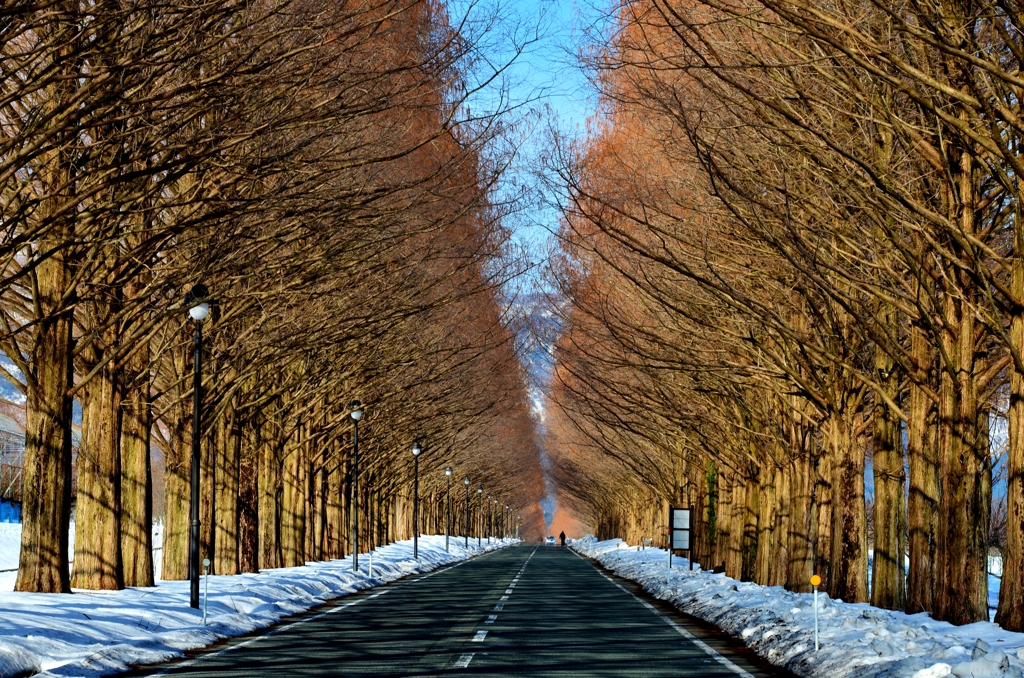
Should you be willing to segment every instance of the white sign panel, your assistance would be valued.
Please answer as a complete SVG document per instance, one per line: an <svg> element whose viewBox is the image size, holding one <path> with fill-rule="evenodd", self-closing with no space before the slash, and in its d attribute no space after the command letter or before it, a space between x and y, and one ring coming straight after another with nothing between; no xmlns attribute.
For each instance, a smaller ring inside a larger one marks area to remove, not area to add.
<svg viewBox="0 0 1024 678"><path fill-rule="evenodd" d="M672 530L690 530L690 509L673 509L672 526Z"/></svg>
<svg viewBox="0 0 1024 678"><path fill-rule="evenodd" d="M687 528L686 530L672 530L672 549L677 550L690 550L690 532Z"/></svg>

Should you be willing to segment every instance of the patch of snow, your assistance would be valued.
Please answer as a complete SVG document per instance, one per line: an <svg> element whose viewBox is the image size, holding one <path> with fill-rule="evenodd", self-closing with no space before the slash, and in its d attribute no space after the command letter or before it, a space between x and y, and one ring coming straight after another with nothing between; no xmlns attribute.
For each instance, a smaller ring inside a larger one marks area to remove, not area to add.
<svg viewBox="0 0 1024 678"><path fill-rule="evenodd" d="M704 619L737 637L770 662L802 676L836 678L941 678L945 676L1021 678L1024 674L1024 633L1008 632L993 623L983 622L962 626L936 621L926 613L908 614L880 609L866 604L849 604L818 593L819 635L820 651L814 652L814 613L813 594L792 593L781 587L765 587L700 570L696 564L691 572L688 559L675 557L670 571L665 550L652 548L637 550L617 539L600 542L592 537L574 541L572 547L582 554L594 558L616 574L641 584L644 589L691 615Z"/></svg>

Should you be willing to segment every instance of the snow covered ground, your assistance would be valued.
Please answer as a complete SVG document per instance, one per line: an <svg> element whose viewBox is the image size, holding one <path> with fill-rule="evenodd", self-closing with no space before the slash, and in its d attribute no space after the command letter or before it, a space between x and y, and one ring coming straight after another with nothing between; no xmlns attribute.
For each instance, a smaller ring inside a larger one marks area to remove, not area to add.
<svg viewBox="0 0 1024 678"><path fill-rule="evenodd" d="M669 572L665 550L649 548L638 551L618 540L598 542L592 537L572 543L577 552L597 559L605 567L642 585L646 590L683 611L714 624L742 640L764 658L801 676L836 678L941 678L945 676L1020 678L1024 673L1024 634L1008 632L988 621L959 627L933 620L927 613L912 615L879 609L866 604L849 604L818 593L820 651L814 652L813 594L795 594L780 588L738 582L723 575L689 569L686 558L673 558L673 568Z"/></svg>
<svg viewBox="0 0 1024 678"><path fill-rule="evenodd" d="M241 635L274 624L282 618L345 595L419 572L423 572L513 543L499 540L478 548L472 539L467 550L459 539L452 539L450 553L444 551L444 535L419 538L419 562L412 558L412 540L384 546L374 552L372 577L369 571L369 557L361 555L359 573L352 573L350 558L292 568L266 570L258 574L209 577L208 625L201 626L202 612L190 609L188 581L160 582L153 588L131 588L116 592L77 592L69 595L12 593L13 580L0 582L0 666L0 677L36 674L47 676L101 676L124 670L130 666L158 663L182 656L185 651L205 647L223 638ZM12 530L0 530L0 569L17 564L21 525L16 540Z"/></svg>

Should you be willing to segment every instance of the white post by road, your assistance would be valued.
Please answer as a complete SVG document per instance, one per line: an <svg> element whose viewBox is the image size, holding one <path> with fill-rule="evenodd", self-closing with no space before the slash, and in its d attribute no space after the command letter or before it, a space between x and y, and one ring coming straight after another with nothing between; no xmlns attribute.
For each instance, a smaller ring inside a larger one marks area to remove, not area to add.
<svg viewBox="0 0 1024 678"><path fill-rule="evenodd" d="M819 631L818 626L818 607L817 603L818 595L818 587L822 581L819 575L812 575L811 582L814 592L814 631L815 651L819 651L819 640L818 635Z"/></svg>
<svg viewBox="0 0 1024 678"><path fill-rule="evenodd" d="M369 553L369 577L372 578L373 576L373 553L372 549Z"/></svg>
<svg viewBox="0 0 1024 678"><path fill-rule="evenodd" d="M203 606L203 610L202 625L205 626L207 619L208 591L208 569L211 561L207 558L204 558L202 562L203 568L204 585Z"/></svg>

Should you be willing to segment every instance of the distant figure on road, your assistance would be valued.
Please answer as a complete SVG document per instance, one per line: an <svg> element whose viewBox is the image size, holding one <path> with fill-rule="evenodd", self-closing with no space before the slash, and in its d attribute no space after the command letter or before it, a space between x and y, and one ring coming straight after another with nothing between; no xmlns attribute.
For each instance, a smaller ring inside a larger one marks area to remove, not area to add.
<svg viewBox="0 0 1024 678"><path fill-rule="evenodd" d="M565 531L561 531L559 537L561 546L565 547L566 541L566 536L564 532Z"/></svg>

